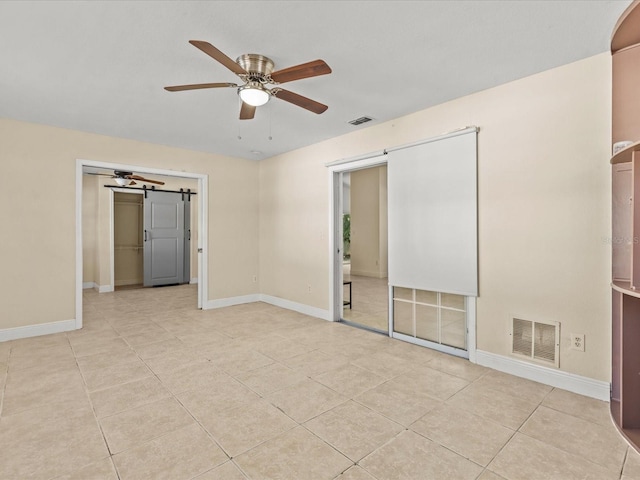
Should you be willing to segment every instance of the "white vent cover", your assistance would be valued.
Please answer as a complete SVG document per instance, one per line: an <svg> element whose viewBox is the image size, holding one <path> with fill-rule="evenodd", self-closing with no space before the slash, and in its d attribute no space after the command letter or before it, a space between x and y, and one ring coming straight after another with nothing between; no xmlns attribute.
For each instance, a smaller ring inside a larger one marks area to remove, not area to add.
<svg viewBox="0 0 640 480"><path fill-rule="evenodd" d="M525 320L516 317L512 317L512 353L516 355L523 356L540 363L553 365L559 368L559 328L560 326L558 322L544 322Z"/></svg>

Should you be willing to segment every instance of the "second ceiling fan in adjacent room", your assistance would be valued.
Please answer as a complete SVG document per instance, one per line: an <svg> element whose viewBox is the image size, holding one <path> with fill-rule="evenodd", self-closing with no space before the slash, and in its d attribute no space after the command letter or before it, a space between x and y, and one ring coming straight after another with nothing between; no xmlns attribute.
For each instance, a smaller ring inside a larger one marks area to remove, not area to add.
<svg viewBox="0 0 640 480"><path fill-rule="evenodd" d="M127 186L136 185L136 180L140 182L153 184L160 185L164 185L166 182L146 178L129 171L125 171L115 170L113 174L104 173L96 172L86 172L90 175L106 176L114 179L116 183L120 186Z"/></svg>

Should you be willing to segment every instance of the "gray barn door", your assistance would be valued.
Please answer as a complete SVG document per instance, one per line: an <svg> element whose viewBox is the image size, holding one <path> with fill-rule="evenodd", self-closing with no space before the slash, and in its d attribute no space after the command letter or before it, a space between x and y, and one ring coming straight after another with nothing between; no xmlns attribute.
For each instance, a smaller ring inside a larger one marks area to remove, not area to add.
<svg viewBox="0 0 640 480"><path fill-rule="evenodd" d="M184 269L184 242L185 238L184 223L184 204L181 193L148 191L144 203L144 286L157 286L183 283Z"/></svg>

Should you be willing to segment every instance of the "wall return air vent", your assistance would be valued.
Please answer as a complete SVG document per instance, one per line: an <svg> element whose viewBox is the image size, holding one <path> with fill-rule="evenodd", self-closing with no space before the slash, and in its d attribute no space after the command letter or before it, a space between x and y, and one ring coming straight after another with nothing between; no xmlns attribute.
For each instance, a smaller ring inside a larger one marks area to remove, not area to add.
<svg viewBox="0 0 640 480"><path fill-rule="evenodd" d="M559 367L559 334L560 324L557 322L542 322L526 320L512 316L512 354L519 356L523 356L537 363L545 364L551 366Z"/></svg>

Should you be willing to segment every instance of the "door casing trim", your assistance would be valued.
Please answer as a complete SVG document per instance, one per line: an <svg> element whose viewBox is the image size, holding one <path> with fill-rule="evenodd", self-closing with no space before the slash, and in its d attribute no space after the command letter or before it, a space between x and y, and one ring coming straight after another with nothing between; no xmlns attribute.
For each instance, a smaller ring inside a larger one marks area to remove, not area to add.
<svg viewBox="0 0 640 480"><path fill-rule="evenodd" d="M208 304L208 203L208 175L194 172L185 172L134 165L90 160L86 159L76 159L76 242L75 321L75 329L81 329L83 324L82 306L83 274L83 245L82 224L83 166L113 170L118 169L144 174L151 174L194 179L198 182L198 254L198 274L197 278L198 300L198 309ZM113 282L113 270L111 270L111 282ZM110 242L113 242L112 231ZM111 229L113 225L111 220Z"/></svg>

